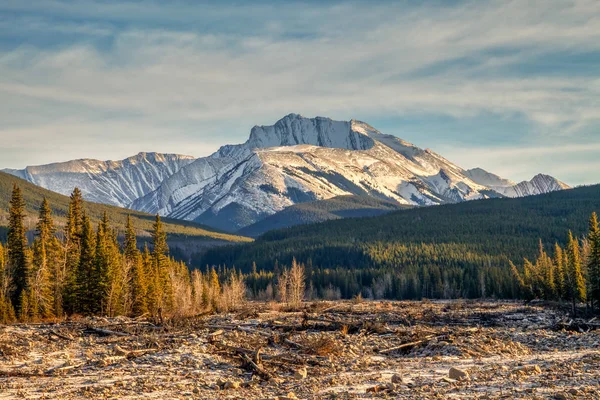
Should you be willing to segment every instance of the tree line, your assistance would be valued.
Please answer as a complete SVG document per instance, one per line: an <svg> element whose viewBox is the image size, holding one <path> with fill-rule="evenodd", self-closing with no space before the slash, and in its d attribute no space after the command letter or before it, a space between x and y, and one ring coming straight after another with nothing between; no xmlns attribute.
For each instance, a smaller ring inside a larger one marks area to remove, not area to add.
<svg viewBox="0 0 600 400"><path fill-rule="evenodd" d="M138 249L136 231L129 217L120 244L118 231L112 227L107 215L94 227L88 214L80 190L76 188L71 195L64 229L56 228L49 202L44 198L41 204L33 241L29 244L25 224L25 205L20 187L14 185L9 205L9 223L6 244L0 243L0 322L44 320L73 314L114 316L119 315L137 316L147 314L155 317L189 315L208 309L228 309L236 306L243 300L246 291L242 275L234 270L223 270L220 278L214 267L203 273L198 270L190 271L186 265L170 257L167 239L160 217L156 216L151 235L151 249L146 244L142 250Z"/></svg>
<svg viewBox="0 0 600 400"><path fill-rule="evenodd" d="M573 313L576 314L576 303L586 302L591 309L600 311L600 231L597 214L593 213L589 220L588 234L581 239L577 239L569 230L566 248L561 247L557 242L554 246L552 254L547 254L540 239L537 258L534 263L525 258L522 267L518 269L511 261L511 267L515 278L519 284L521 296L528 299L562 300L571 301Z"/></svg>
<svg viewBox="0 0 600 400"><path fill-rule="evenodd" d="M569 301L574 305L584 301L593 309L600 310L600 231L596 214L590 218L587 235L578 238L570 232L565 247L556 243L549 255L540 239L535 263L525 259L519 268L503 254L488 254L475 243L418 243L391 241L351 242L346 245L312 246L299 240L295 244L299 262L295 257L258 266L254 261L249 269L237 269L233 263L207 264L205 270L192 269L171 256L160 217L156 215L149 243L139 249L135 227L129 217L123 232L113 228L106 214L94 227L80 191L76 188L71 195L65 224L61 229L55 225L49 203L45 198L41 203L33 241L29 244L24 223L25 211L21 190L15 185L9 205L9 223L5 246L0 243L0 322L45 320L76 314L84 315L131 316L149 315L156 318L193 315L209 310L225 311L237 308L248 298L267 301L278 301L297 308L303 300L363 297L377 299L470 298L540 299ZM333 260L351 260L348 265L336 265ZM313 263L313 257L324 264ZM273 246L284 244L274 241ZM246 245L236 249L249 249Z"/></svg>

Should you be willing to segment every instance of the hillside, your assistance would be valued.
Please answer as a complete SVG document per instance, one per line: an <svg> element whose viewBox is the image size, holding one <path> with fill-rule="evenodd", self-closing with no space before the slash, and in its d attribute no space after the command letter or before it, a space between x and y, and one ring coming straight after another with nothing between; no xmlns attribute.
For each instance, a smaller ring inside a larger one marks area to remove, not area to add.
<svg viewBox="0 0 600 400"><path fill-rule="evenodd" d="M324 222L324 221L356 217L372 217L403 209L412 208L406 205L401 205L397 203L367 196L339 196L331 199L296 204L238 231L239 235L254 237L261 235L268 231L278 229L287 228L297 225Z"/></svg>
<svg viewBox="0 0 600 400"><path fill-rule="evenodd" d="M42 188L9 174L0 172L0 227L7 225L7 212L13 185L16 184L22 189L28 215L27 224L30 229L34 228L37 218L37 211L43 197L47 198L53 211L57 224L61 226L68 210L69 198L60 194ZM249 239L216 231L195 223L165 218L164 223L165 230L173 241L185 238L209 242L223 242L221 243L248 241ZM150 214L97 203L86 202L86 208L93 222L98 222L105 212L107 212L112 224L119 228L124 227L128 213L132 217L134 225L138 231L138 235L143 238L149 236L148 232L151 228L155 217ZM6 230L0 228L0 240L4 235Z"/></svg>
<svg viewBox="0 0 600 400"><path fill-rule="evenodd" d="M568 230L573 228L575 234L582 235L587 227L587 220L593 211L600 211L600 184L541 195L518 198L491 199L431 207L418 208L390 213L379 217L355 219L344 219L268 232L251 244L224 248L207 253L203 263L226 264L246 268L254 261L262 268L270 268L275 260L288 265L294 256L303 261L311 260L313 265L324 268L367 268L400 270L411 267L435 266L441 269L497 267L504 271L509 259L518 260L523 257L534 257L539 237L548 245L564 242Z"/></svg>

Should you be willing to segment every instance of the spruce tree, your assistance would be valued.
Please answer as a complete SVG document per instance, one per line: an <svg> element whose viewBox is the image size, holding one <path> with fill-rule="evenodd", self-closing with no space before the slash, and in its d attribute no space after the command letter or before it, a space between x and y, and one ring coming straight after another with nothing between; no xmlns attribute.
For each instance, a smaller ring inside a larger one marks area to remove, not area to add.
<svg viewBox="0 0 600 400"><path fill-rule="evenodd" d="M24 224L25 212L25 204L22 195L21 189L15 184L13 188L10 204L9 215L9 229L7 238L8 256L8 262L12 276L12 281L13 289L10 297L12 304L16 311L17 316L21 317L23 303L26 302L27 290L27 284L29 269L29 265L26 232Z"/></svg>
<svg viewBox="0 0 600 400"><path fill-rule="evenodd" d="M127 283L129 279L124 270L115 231L110 226L107 213L105 212L97 230L96 249L95 284L94 290L95 296L102 312L107 315L112 316L119 315L125 313L125 296L128 292Z"/></svg>
<svg viewBox="0 0 600 400"><path fill-rule="evenodd" d="M64 258L63 267L57 280L56 284L60 286L60 293L55 293L56 312L61 315L64 309L68 314L74 312L75 306L78 300L77 285L77 280L78 268L80 263L81 239L83 228L83 200L81 191L76 187L71 194L64 235Z"/></svg>
<svg viewBox="0 0 600 400"><path fill-rule="evenodd" d="M538 248L538 257L536 261L536 269L538 272L542 283L541 286L544 300L551 300L555 299L556 293L556 287L554 266L553 265L552 260L545 252L542 241L540 238Z"/></svg>
<svg viewBox="0 0 600 400"><path fill-rule="evenodd" d="M152 252L154 276L154 287L157 304L157 311L162 312L166 302L170 296L168 292L168 260L169 262L168 255L169 249L166 241L167 237L162 224L160 216L156 214L155 222L153 225L152 238L153 252Z"/></svg>
<svg viewBox="0 0 600 400"><path fill-rule="evenodd" d="M13 322L15 320L15 316L14 309L9 296L10 278L6 266L6 251L1 242L0 243L0 324Z"/></svg>
<svg viewBox="0 0 600 400"><path fill-rule="evenodd" d="M29 286L30 294L30 307L34 320L38 317L46 318L54 316L55 301L54 300L54 289L52 281L59 263L59 248L58 241L55 235L56 231L52 217L52 212L46 198L44 196L39 212L39 218L36 227L36 235L32 247L32 267Z"/></svg>
<svg viewBox="0 0 600 400"><path fill-rule="evenodd" d="M565 277L565 272L566 266L564 260L564 253L562 248L555 242L554 250L553 265L555 269L555 277L557 298L562 299L566 298Z"/></svg>
<svg viewBox="0 0 600 400"><path fill-rule="evenodd" d="M588 238L590 245L590 251L587 268L588 268L589 284L590 291L589 296L592 304L592 308L600 309L600 232L597 214L594 212L591 217L589 223L589 231Z"/></svg>
<svg viewBox="0 0 600 400"><path fill-rule="evenodd" d="M567 265L566 278L567 294L572 303L573 316L576 314L576 305L578 302L582 302L586 300L586 292L585 281L581 269L581 259L579 243L575 237L574 239L572 232L570 230L569 235L567 251L567 258L568 262Z"/></svg>
<svg viewBox="0 0 600 400"><path fill-rule="evenodd" d="M218 305L218 302L221 291L221 286L219 281L219 277L216 270L213 265L210 272L209 284L210 296L210 306L214 309L216 309Z"/></svg>
<svg viewBox="0 0 600 400"><path fill-rule="evenodd" d="M129 214L128 214L125 234L124 249L124 258L128 269L131 270L131 291L132 313L135 316L144 315L148 310L147 302L148 288L145 267L140 253L137 247L137 242L136 233Z"/></svg>
<svg viewBox="0 0 600 400"><path fill-rule="evenodd" d="M148 247L148 243L145 243L142 253L142 260L143 270L146 276L147 290L147 304L148 312L155 316L157 314L159 306L160 285L153 256Z"/></svg>
<svg viewBox="0 0 600 400"><path fill-rule="evenodd" d="M97 291L98 281L96 270L96 240L91 222L85 211L82 218L82 230L80 235L80 245L79 264L77 268L76 281L74 287L74 291L76 295L72 305L73 311L87 315L95 314L99 312L99 300Z"/></svg>

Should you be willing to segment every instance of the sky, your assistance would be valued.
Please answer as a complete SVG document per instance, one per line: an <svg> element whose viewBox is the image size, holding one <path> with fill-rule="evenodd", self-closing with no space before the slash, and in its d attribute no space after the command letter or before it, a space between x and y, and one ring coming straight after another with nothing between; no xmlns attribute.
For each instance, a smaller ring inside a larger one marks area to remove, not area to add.
<svg viewBox="0 0 600 400"><path fill-rule="evenodd" d="M79 158L121 159L145 150L205 157L224 144L243 143L254 125L271 125L289 112L342 120L357 119L425 148L430 148L464 168L480 167L513 180L525 180L542 171L572 185L600 183L600 2L596 0L468 1L451 0L376 2L291 1L215 2L185 1L1 0L0 5L0 168L15 168Z"/></svg>

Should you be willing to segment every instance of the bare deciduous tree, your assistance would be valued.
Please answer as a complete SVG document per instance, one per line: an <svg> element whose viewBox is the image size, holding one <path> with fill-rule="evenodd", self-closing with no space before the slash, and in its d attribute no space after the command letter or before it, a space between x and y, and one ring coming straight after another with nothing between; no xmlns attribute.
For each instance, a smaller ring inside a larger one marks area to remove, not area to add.
<svg viewBox="0 0 600 400"><path fill-rule="evenodd" d="M288 285L288 292L289 302L292 307L297 308L299 307L304 299L305 293L305 266L302 264L297 262L295 258L293 260L291 269L289 270Z"/></svg>

